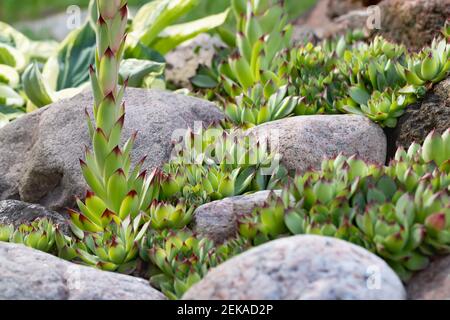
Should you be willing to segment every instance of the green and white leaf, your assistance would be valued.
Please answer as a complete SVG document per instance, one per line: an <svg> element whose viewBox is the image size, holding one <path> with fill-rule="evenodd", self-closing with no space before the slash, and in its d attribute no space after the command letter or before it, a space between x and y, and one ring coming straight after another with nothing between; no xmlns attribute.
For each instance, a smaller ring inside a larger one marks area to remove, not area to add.
<svg viewBox="0 0 450 320"><path fill-rule="evenodd" d="M229 8L226 11L197 20L167 27L158 37L152 47L162 54L165 54L177 47L180 44L195 37L200 34L207 32L224 24L229 14Z"/></svg>
<svg viewBox="0 0 450 320"><path fill-rule="evenodd" d="M22 107L25 103L25 102L24 98L13 89L11 87L4 84L0 84L0 105L3 105L11 107Z"/></svg>
<svg viewBox="0 0 450 320"><path fill-rule="evenodd" d="M17 70L21 70L25 67L26 63L26 60L23 54L18 50L12 46L4 43L0 43L0 64L2 64L7 65L16 69Z"/></svg>
<svg viewBox="0 0 450 320"><path fill-rule="evenodd" d="M43 77L51 89L58 91L69 88L75 88L89 81L89 77L88 66L95 63L95 55L96 37L95 32L89 23L85 21L85 24L80 28L71 32L67 38L62 43L55 54L48 60L44 67L43 73Z"/></svg>
<svg viewBox="0 0 450 320"><path fill-rule="evenodd" d="M131 59L127 59L122 61L119 72L121 81L128 79L128 84L130 87L134 87L138 88L143 86L144 80L149 76L153 76L153 78L159 77L163 75L165 68L165 64L147 60Z"/></svg>
<svg viewBox="0 0 450 320"><path fill-rule="evenodd" d="M6 23L0 22L0 43L8 44L12 46L21 52L25 57L26 62L27 62L33 59L36 59L40 61L44 61L48 59L58 47L58 43L55 41L33 41L20 32L15 29Z"/></svg>
<svg viewBox="0 0 450 320"><path fill-rule="evenodd" d="M20 79L20 77L18 73L14 68L7 65L0 64L0 83L3 83L9 85L10 87L15 88L19 85Z"/></svg>
<svg viewBox="0 0 450 320"><path fill-rule="evenodd" d="M49 104L53 102L54 98L51 96L55 92L49 88L40 71L37 63L33 63L28 66L24 73L22 77L24 90L28 98L35 106L40 108Z"/></svg>
<svg viewBox="0 0 450 320"><path fill-rule="evenodd" d="M71 32L46 63L41 74L37 64L30 65L24 73L23 77L24 89L28 97L35 106L41 107L65 98L69 98L74 96L89 86L89 77L88 66L95 62L95 57L96 35L90 24L87 21L82 27Z"/></svg>
<svg viewBox="0 0 450 320"><path fill-rule="evenodd" d="M133 20L131 28L132 31L128 34L127 41L127 45L134 48L141 41L145 46L152 47L155 41L162 31L165 29L196 6L199 2L199 0L155 0L141 7Z"/></svg>

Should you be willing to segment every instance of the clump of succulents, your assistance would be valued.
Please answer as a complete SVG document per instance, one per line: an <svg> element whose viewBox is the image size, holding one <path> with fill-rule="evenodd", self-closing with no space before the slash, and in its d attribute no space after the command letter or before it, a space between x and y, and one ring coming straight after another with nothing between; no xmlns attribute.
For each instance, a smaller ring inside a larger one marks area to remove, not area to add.
<svg viewBox="0 0 450 320"><path fill-rule="evenodd" d="M222 262L243 251L247 241L240 239L235 239L221 245L216 246L212 241L207 238L198 236L187 229L175 231L151 231L141 240L140 255L143 260L151 262L156 268L150 269L150 280L151 284L160 289L165 295L171 299L178 299L193 285L199 281L205 276L209 269L216 266Z"/></svg>
<svg viewBox="0 0 450 320"><path fill-rule="evenodd" d="M364 247L385 259L405 281L415 272L426 267L431 256L450 252L449 188L450 180L448 162L450 158L450 129L442 135L433 132L428 136L423 145L413 144L408 151L399 149L395 158L387 167L367 163L355 157L347 158L339 155L336 159L324 161L321 170L296 175L285 187L280 197L273 195L264 207L256 209L254 213L239 219L239 234L256 245L287 234L316 234L344 239Z"/></svg>
<svg viewBox="0 0 450 320"><path fill-rule="evenodd" d="M413 56L408 60L408 64L405 70L405 76L408 82L413 85L420 86L430 83L436 83L442 81L450 73L450 46L445 39L438 41L435 39L431 45L431 47L424 48L421 52Z"/></svg>
<svg viewBox="0 0 450 320"><path fill-rule="evenodd" d="M273 60L279 51L289 46L292 30L292 26L287 24L287 16L284 12L282 2L274 4L269 1L256 1L236 0L232 2L232 8L237 21L237 30L236 38L237 52L229 58L228 63L221 66L221 73L225 77L224 81L232 85L237 85L240 91L244 93L262 80L265 85L264 78L269 78L275 66Z"/></svg>
<svg viewBox="0 0 450 320"><path fill-rule="evenodd" d="M284 6L283 2L273 4L269 1L253 1L237 0L232 2L232 8L237 21L236 36L236 50L226 62L219 66L220 76L220 83L224 90L224 110L231 121L244 127L248 127L266 122L280 119L291 115L296 107L302 99L294 95L292 91L288 90L288 78L278 71L279 65L279 56L282 51L290 46L292 26L287 24L287 16L283 11Z"/></svg>
<svg viewBox="0 0 450 320"><path fill-rule="evenodd" d="M182 143L178 144L174 150L174 156L169 164L165 165L164 170L166 176L161 181L161 189L166 190L163 194L185 198L189 202L200 204L209 201L242 194L251 191L259 191L273 188L286 178L287 172L285 168L279 164L279 156L269 151L267 142L258 139L253 136L245 136L241 131L229 132L217 126L195 132L188 130Z"/></svg>
<svg viewBox="0 0 450 320"><path fill-rule="evenodd" d="M373 91L371 95L363 88L359 87L352 87L350 90L350 94L351 98L348 98L339 102L342 110L352 113L362 115L383 126L393 128L397 125L397 119L404 114L406 107L416 101L415 96L411 95L411 92L407 90L394 90L388 89L383 92L377 91Z"/></svg>
<svg viewBox="0 0 450 320"><path fill-rule="evenodd" d="M245 128L294 115L350 113L366 116L383 126L395 127L398 119L404 112L405 108L423 96L430 84L441 81L449 74L448 47L445 40L435 40L430 47L417 54L409 54L404 46L391 43L379 36L368 44L360 42L361 36L352 33L345 37L330 41L325 41L317 45L309 43L293 48L287 43L280 42L279 50L267 65L267 69L261 68L258 83L240 81L227 62L219 67L224 91L219 99L230 121ZM238 52L243 52L242 44L238 41Z"/></svg>
<svg viewBox="0 0 450 320"><path fill-rule="evenodd" d="M110 271L118 271L122 273L132 273L137 267L137 258L139 250L138 244L145 234L150 223L149 221L142 226L142 217L140 215L133 219L129 216L121 222L112 222L105 231L94 233L86 233L83 239L84 248L79 247L74 250L82 261L88 265L94 266L100 269Z"/></svg>
<svg viewBox="0 0 450 320"><path fill-rule="evenodd" d="M149 209L149 213L150 223L151 228L155 230L170 229L174 230L183 228L189 224L193 216L194 207L187 208L183 201L180 202L175 206L169 203L155 201L151 205Z"/></svg>
<svg viewBox="0 0 450 320"><path fill-rule="evenodd" d="M16 228L12 225L0 225L0 241L21 244L25 245L34 249L49 253L54 253L56 246L56 237L59 232L56 225L46 218L37 219L30 223L21 225Z"/></svg>
<svg viewBox="0 0 450 320"><path fill-rule="evenodd" d="M267 122L283 119L293 114L300 104L303 99L300 97L290 95L288 91L289 89L287 85L281 86L278 90L276 84L270 81L264 88L261 84L256 84L251 90L250 96L244 95L237 96L235 103L229 103L225 108L225 112L228 118L234 123L249 127Z"/></svg>

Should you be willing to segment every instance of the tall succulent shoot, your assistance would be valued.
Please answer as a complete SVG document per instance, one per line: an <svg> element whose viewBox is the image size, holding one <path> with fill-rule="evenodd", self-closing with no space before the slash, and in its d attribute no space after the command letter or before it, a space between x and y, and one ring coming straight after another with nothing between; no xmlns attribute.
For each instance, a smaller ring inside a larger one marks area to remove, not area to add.
<svg viewBox="0 0 450 320"><path fill-rule="evenodd" d="M125 115L125 106L122 102L126 85L118 87L119 68L122 58L125 44L128 9L126 0L97 0L98 17L97 26L97 46L95 67L90 66L90 74L94 98L93 114L94 122L86 111L90 136L92 140L93 151L86 149L85 160L80 160L82 171L86 181L91 189L87 194L85 201L77 200L80 212L70 210L72 231L80 239L86 239L86 232L99 234L85 250L77 249L77 253L87 263L113 270L135 258L137 242L143 233L137 230L141 224L142 216L138 213L150 205L151 197L147 196L150 189L150 180L146 178L146 172L140 173L141 161L132 171L130 153L136 138L136 133L129 138L124 146L120 146ZM117 234L116 230L125 230L132 225L133 231ZM97 254L101 247L102 254Z"/></svg>
<svg viewBox="0 0 450 320"><path fill-rule="evenodd" d="M234 0L231 5L237 21L237 28L236 41L237 49L227 62L221 66L221 81L227 97L231 101L224 107L229 120L240 125L249 126L279 119L289 116L302 99L288 92L287 79L284 74L280 74L278 56L284 49L289 47L292 33L292 26L287 23L287 16L284 11L283 1Z"/></svg>

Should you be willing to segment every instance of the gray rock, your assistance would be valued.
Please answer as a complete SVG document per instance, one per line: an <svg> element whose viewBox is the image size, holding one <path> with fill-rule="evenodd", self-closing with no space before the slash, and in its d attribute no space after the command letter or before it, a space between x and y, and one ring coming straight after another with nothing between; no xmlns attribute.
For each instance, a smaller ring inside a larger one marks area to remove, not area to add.
<svg viewBox="0 0 450 320"><path fill-rule="evenodd" d="M216 37L212 37L207 34L202 34L187 42L182 44L172 51L167 54L166 59L167 64L166 69L166 80L174 84L176 87L193 89L189 79L196 75L197 70L200 65L211 67L214 56L216 53L216 48L221 48L226 45L221 40Z"/></svg>
<svg viewBox="0 0 450 320"><path fill-rule="evenodd" d="M209 238L217 243L222 243L231 237L235 236L237 231L237 218L241 215L251 214L255 208L263 206L270 196L271 192L269 191L261 191L253 194L233 197L208 203L201 206L195 210L193 224L194 231L200 235ZM274 191L276 195L280 195L280 191Z"/></svg>
<svg viewBox="0 0 450 320"><path fill-rule="evenodd" d="M275 300L320 299L405 299L406 295L402 283L398 277L383 260L362 248L347 242L338 239L309 235L302 235L273 241L244 253L211 270L204 279L190 289L182 299L243 300Z"/></svg>
<svg viewBox="0 0 450 320"><path fill-rule="evenodd" d="M450 300L450 256L447 256L438 258L429 265L428 268L416 274L408 283L407 288L408 298L415 300Z"/></svg>
<svg viewBox="0 0 450 320"><path fill-rule="evenodd" d="M42 206L34 204L27 203L16 200L5 200L0 202L0 225L7 225L11 224L17 227L22 224L26 224L31 222L38 218L47 218L55 223L59 225L60 229L66 233L68 233L68 221L62 217L59 213L49 210Z"/></svg>
<svg viewBox="0 0 450 320"><path fill-rule="evenodd" d="M73 264L48 254L19 245L6 243L0 243L0 300L111 300L165 300L164 295L150 286L146 280L116 273L102 271L92 268Z"/></svg>
<svg viewBox="0 0 450 320"><path fill-rule="evenodd" d="M282 157L282 163L290 170L296 170L304 172L310 169L319 169L324 158L332 158L341 153L347 156L357 155L366 161L380 164L384 164L386 160L386 138L383 131L380 127L364 117L355 115L319 115L315 116L302 116L285 119L260 125L249 130L247 134L253 134L262 139L268 137L272 152L279 152Z"/></svg>
<svg viewBox="0 0 450 320"><path fill-rule="evenodd" d="M407 107L405 114L400 117L396 128L387 131L389 151L388 154L391 159L394 155L398 147L408 148L414 142L422 144L428 134L433 130L441 134L450 127L450 77L435 86L432 90L427 93L423 100Z"/></svg>
<svg viewBox="0 0 450 320"><path fill-rule="evenodd" d="M78 159L83 157L84 146L90 144L84 113L85 108L91 109L93 102L91 92L85 92L73 98L61 101L23 117L0 129L0 199L19 199L27 202L38 203L57 211L74 204L74 195L82 196L87 189L79 167ZM123 137L129 138L134 130L140 130L133 154L133 161L137 161L145 155L149 155L145 166L149 169L162 165L169 159L176 130L183 129L202 121L206 124L222 119L223 115L213 104L199 99L158 90L129 89L125 97L127 112Z"/></svg>

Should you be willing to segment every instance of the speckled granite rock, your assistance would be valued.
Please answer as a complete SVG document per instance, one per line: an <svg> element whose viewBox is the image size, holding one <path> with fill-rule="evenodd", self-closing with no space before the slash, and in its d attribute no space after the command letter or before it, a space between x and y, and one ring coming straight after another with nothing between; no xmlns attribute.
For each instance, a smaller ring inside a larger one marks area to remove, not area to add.
<svg viewBox="0 0 450 320"><path fill-rule="evenodd" d="M32 203L38 203L50 209L58 211L74 205L74 195L83 196L87 187L81 173L78 159L84 156L84 146L90 144L84 112L86 107L91 110L93 103L91 92L85 92L70 99L61 101L24 116L0 129L0 199L18 199ZM195 122L203 122L205 126L224 117L214 104L203 100L164 91L136 89L129 88L125 96L126 108L126 117L123 138L128 139L136 129L139 133L133 153L133 161L137 161L147 154L148 157L144 167L151 169L161 165L169 160L172 149L173 134L177 130L193 127Z"/></svg>
<svg viewBox="0 0 450 320"><path fill-rule="evenodd" d="M400 279L388 266L383 260L362 248L347 242L338 239L309 235L302 235L273 241L244 253L226 262L209 272L205 278L189 290L183 298L187 300L193 299L274 300L333 299L405 299L406 294Z"/></svg>
<svg viewBox="0 0 450 320"><path fill-rule="evenodd" d="M404 115L399 120L396 128L387 130L386 131L388 139L388 154L391 159L394 155L397 148L401 146L407 148L414 142L422 144L427 135L434 129L441 134L450 127L450 77L435 86L432 91L427 93L423 100L408 107Z"/></svg>
<svg viewBox="0 0 450 320"><path fill-rule="evenodd" d="M450 300L450 256L446 256L438 258L429 265L428 268L414 275L407 285L408 298L416 300Z"/></svg>
<svg viewBox="0 0 450 320"><path fill-rule="evenodd" d="M268 191L262 191L253 194L227 198L222 200L211 202L201 206L196 209L193 222L193 228L195 232L202 236L206 236L213 240L217 243L221 243L235 235L237 231L237 216L249 214L257 207L263 206L270 196L272 192ZM279 196L280 191L272 191Z"/></svg>
<svg viewBox="0 0 450 320"><path fill-rule="evenodd" d="M31 222L38 218L47 218L53 222L59 225L61 231L68 233L69 231L68 224L68 220L64 219L59 213L49 210L44 207L39 205L26 203L16 200L5 200L0 202L0 224L8 225L12 224L16 227L22 224L26 224Z"/></svg>
<svg viewBox="0 0 450 320"><path fill-rule="evenodd" d="M290 170L298 170L302 172L311 169L319 169L324 158L332 158L341 153L348 156L356 155L370 162L384 164L386 159L386 138L383 131L380 127L364 117L355 115L319 115L315 116L302 116L284 119L255 127L249 130L247 134L254 134L261 138L268 136L272 150L281 154L283 164Z"/></svg>
<svg viewBox="0 0 450 320"><path fill-rule="evenodd" d="M189 79L196 75L197 69L201 65L211 66L214 56L216 52L216 48L220 48L225 46L221 40L206 34L202 34L187 42L182 44L172 51L167 54L166 59L167 64L166 69L166 80L181 88L186 88L193 89Z"/></svg>
<svg viewBox="0 0 450 320"><path fill-rule="evenodd" d="M104 300L165 300L164 295L151 287L146 280L111 272L107 272L70 263L48 254L19 245L0 242L0 300Z"/></svg>

